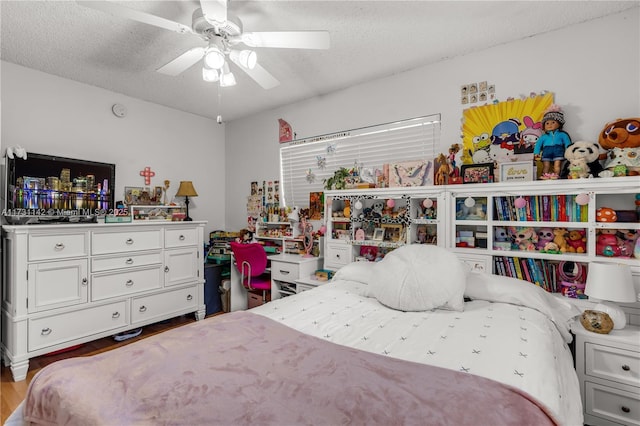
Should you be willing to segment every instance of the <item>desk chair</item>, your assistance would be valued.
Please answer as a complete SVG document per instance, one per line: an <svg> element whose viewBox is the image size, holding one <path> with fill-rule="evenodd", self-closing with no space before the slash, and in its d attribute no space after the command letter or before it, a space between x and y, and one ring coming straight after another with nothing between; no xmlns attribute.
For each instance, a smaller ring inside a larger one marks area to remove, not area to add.
<svg viewBox="0 0 640 426"><path fill-rule="evenodd" d="M257 243L243 244L245 243L230 242L231 248L234 255L236 267L241 274L240 279L243 286L249 290L261 290L264 304L267 300L267 293L271 288L271 277L269 272L265 272L267 264L267 256L263 246Z"/></svg>

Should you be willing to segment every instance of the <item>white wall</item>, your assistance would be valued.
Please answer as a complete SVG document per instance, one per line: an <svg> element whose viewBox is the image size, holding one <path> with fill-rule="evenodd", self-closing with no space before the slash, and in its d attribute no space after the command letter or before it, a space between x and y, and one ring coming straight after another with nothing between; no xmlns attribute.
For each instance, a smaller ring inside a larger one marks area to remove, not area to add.
<svg viewBox="0 0 640 426"><path fill-rule="evenodd" d="M156 174L151 181L151 186L162 186L165 179L171 180L168 196L173 197L181 180L192 180L199 196L191 199L190 216L196 220L209 220L207 231L224 228L224 201L225 185L224 160L225 156L224 127L209 119L157 105L6 62L1 62L1 148L21 144L27 151L116 164L116 199L122 199L124 186L146 186L139 172L148 165ZM126 118L116 118L110 108L115 102L127 106L128 112Z"/></svg>
<svg viewBox="0 0 640 426"><path fill-rule="evenodd" d="M372 82L228 123L226 129L227 162L226 229L236 230L246 226L246 202L251 182L273 179L279 177L278 117L287 120L300 138L329 133L435 113L442 113L441 151L445 152L452 143L460 142L460 128L463 108L459 101L460 85L472 82L486 81L495 85L498 99L502 100L544 90L555 92L555 102L563 107L567 122L565 128L574 140L597 140L597 135L606 122L616 118L640 116L640 10L636 8L628 12L603 18L452 59Z"/></svg>

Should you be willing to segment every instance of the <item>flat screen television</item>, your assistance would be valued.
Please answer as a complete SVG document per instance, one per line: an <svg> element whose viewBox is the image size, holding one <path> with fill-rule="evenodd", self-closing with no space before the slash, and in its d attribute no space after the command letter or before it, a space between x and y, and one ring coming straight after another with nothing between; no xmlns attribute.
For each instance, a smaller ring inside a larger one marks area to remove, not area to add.
<svg viewBox="0 0 640 426"><path fill-rule="evenodd" d="M6 158L6 201L5 216L10 218L31 217L49 218L53 221L57 218L84 217L97 217L114 210L115 164L106 163L27 152L26 159L18 158Z"/></svg>

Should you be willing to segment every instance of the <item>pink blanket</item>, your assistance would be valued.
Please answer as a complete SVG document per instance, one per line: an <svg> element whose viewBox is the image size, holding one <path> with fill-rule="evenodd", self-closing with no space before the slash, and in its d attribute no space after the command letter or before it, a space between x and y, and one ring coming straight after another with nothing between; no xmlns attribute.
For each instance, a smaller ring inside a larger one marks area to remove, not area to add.
<svg viewBox="0 0 640 426"><path fill-rule="evenodd" d="M25 404L24 419L38 424L117 425L228 425L251 424L260 425L337 424L474 425L553 425L552 417L530 397L514 388L474 375L396 359L338 345L300 333L265 317L247 312L235 312L193 323L96 356L68 359L50 365L39 372L31 382Z"/></svg>

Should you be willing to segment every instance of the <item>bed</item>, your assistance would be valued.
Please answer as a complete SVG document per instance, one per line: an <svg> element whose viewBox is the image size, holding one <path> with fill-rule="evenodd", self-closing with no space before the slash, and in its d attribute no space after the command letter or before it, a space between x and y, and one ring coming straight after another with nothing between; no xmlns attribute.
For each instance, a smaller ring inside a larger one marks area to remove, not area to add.
<svg viewBox="0 0 640 426"><path fill-rule="evenodd" d="M442 249L422 247L397 249L377 264L359 262L341 269L329 284L243 312L226 314L183 326L103 354L60 361L44 368L34 376L21 408L12 415L9 424L280 424L454 424L582 425L582 411L578 383L568 345L570 320L580 312L572 305L525 281L467 271L454 255Z"/></svg>

